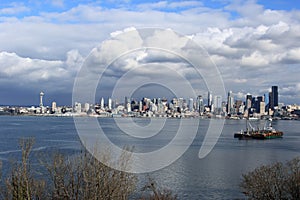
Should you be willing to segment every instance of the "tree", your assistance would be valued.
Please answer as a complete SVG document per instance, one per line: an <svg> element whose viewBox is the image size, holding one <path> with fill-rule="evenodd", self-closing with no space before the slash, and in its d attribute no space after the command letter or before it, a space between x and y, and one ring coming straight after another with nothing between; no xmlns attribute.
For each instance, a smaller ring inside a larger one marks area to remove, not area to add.
<svg viewBox="0 0 300 200"><path fill-rule="evenodd" d="M253 171L243 175L241 186L243 193L251 199L299 199L300 195L300 158L296 158L285 164L278 162L274 164L268 165L264 165L257 168Z"/></svg>

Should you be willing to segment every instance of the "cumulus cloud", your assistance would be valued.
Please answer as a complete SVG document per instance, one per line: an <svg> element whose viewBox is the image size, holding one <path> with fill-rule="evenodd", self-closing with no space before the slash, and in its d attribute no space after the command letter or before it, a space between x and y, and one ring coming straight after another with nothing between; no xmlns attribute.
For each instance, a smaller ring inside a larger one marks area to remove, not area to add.
<svg viewBox="0 0 300 200"><path fill-rule="evenodd" d="M224 9L216 9L208 7L198 1L183 1L179 2L161 1L156 3L136 4L133 8L129 8L130 2L121 1L123 6L114 9L97 5L81 4L60 12L42 11L35 15L28 15L21 18L12 15L24 12L29 12L30 8L22 4L12 4L0 10L0 30L1 50L0 58L1 66L0 80L2 85L6 83L31 83L35 82L48 84L52 88L51 80L55 80L55 86L62 85L69 79L66 84L71 87L71 83L84 60L91 52L106 52L100 55L95 54L94 64L104 67L118 55L132 48L139 48L143 43L164 45L169 48L181 49L184 55L187 51L184 47L187 41L187 37L179 37L159 30L143 41L140 34L133 34L129 37L125 34L144 27L170 28L180 33L189 35L208 52L212 61L218 66L228 90L245 91L249 89L252 94L262 88L268 88L273 84L288 88L297 87L299 70L300 52L299 48L300 44L300 10L288 11L266 9L255 1L243 1L223 2ZM176 56L166 53L161 53L141 50L124 59L116 60L106 73L116 78L127 70L131 69L138 65L159 63L171 66L182 74L192 79L193 72ZM146 71L136 70L137 74L151 77L154 73L148 67ZM52 0L53 5L64 6L64 0ZM300 97L293 93L294 97L300 101ZM101 41L110 38L98 46ZM280 97L284 100L284 94ZM126 37L118 37L122 35Z"/></svg>

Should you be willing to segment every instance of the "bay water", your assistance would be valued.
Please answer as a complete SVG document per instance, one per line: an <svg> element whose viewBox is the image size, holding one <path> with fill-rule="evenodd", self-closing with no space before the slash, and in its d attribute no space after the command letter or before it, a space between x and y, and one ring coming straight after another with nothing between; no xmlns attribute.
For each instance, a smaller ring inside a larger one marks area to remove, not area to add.
<svg viewBox="0 0 300 200"><path fill-rule="evenodd" d="M300 121L291 121L279 120L273 121L273 127L284 132L284 136L280 139L264 140L240 140L233 138L233 133L245 128L246 120L226 120L223 128L222 133L213 149L206 157L199 159L198 154L210 122L218 119L199 119L195 118L183 120L199 120L199 125L196 137L191 145L185 153L177 160L167 167L151 173L138 174L139 180L138 190L146 184L149 177L154 180L160 187L169 189L181 199L240 199L244 198L239 186L243 174L248 172L264 164L270 164L278 161L285 162L294 158L300 155ZM19 139L31 137L35 138L34 152L39 152L50 153L55 151L59 151L71 156L76 154L83 147L75 127L73 118L69 117L14 116L0 116L0 158L3 164L3 176L8 172L8 167L11 160L20 159L20 149L18 145ZM175 135L179 125L180 119L168 119L164 125L163 130L153 137L147 138L135 138L123 133L115 123L113 118L99 118L98 120L101 127L109 139L118 146L134 146L135 151L140 152L150 152L163 147L169 143ZM152 120L147 118L135 118L133 121L138 125L146 127ZM263 121L256 121L256 126L263 126Z"/></svg>

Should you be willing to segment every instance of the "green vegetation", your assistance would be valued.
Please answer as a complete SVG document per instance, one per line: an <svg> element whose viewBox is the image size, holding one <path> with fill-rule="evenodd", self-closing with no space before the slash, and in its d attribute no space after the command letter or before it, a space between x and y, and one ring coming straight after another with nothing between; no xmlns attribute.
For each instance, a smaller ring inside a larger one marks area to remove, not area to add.
<svg viewBox="0 0 300 200"><path fill-rule="evenodd" d="M266 165L262 166L247 174L243 175L243 179L241 185L241 187L245 195L251 199L271 199L278 200L276 199L300 200L300 158L296 158L284 164L280 162L270 165Z"/></svg>
<svg viewBox="0 0 300 200"><path fill-rule="evenodd" d="M1 190L0 191L0 199L11 200L24 200L53 199L57 200L64 199L80 200L103 199L118 199L122 200L129 199L134 193L139 199L160 200L171 200L176 198L170 191L158 189L154 181L147 185L141 195L137 194L136 189L137 178L136 175L112 169L104 165L85 150L75 157L68 157L58 152L51 156L47 155L42 156L41 165L45 167L46 174L37 174L32 168L30 161L30 154L34 143L34 139L23 139L19 141L22 152L22 158L21 162L14 162L11 168L11 172L4 177L0 177ZM125 168L129 167L130 155L124 153L119 159L117 163ZM110 160L110 155L107 153L103 155L105 159ZM1 170L1 164L0 162L0 172Z"/></svg>

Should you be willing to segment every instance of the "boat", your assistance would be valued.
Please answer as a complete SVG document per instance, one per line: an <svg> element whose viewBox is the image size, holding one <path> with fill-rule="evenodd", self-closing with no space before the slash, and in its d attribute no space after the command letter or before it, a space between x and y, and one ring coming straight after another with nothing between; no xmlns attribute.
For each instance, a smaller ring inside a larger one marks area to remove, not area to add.
<svg viewBox="0 0 300 200"><path fill-rule="evenodd" d="M247 120L247 127L245 131L243 130L234 134L234 138L237 138L241 140L255 139L259 139L262 140L267 139L282 138L283 134L283 132L275 129L272 126L272 119L268 119L270 120L266 121L265 125L263 129L255 129ZM248 126L249 124L250 128Z"/></svg>

